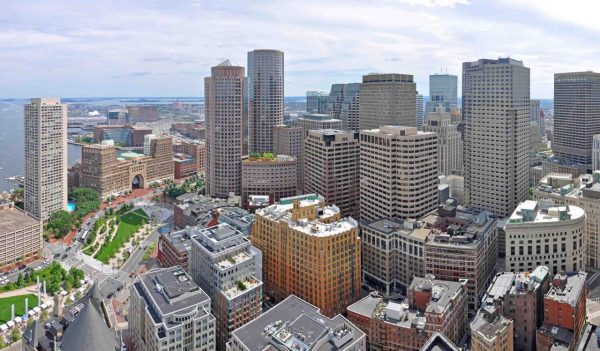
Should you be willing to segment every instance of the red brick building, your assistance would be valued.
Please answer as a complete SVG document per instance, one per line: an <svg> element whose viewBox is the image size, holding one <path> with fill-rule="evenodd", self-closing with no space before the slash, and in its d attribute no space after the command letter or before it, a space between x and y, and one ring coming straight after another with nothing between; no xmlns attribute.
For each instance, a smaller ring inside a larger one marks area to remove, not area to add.
<svg viewBox="0 0 600 351"><path fill-rule="evenodd" d="M372 294L355 303L347 308L347 318L367 334L367 348L383 351L394 351L399 350L418 351L434 333L440 332L455 344L459 342L466 330L467 322L467 291L465 282L455 282L436 280L429 274L426 278L414 278L408 290L408 297L403 303L385 301L382 297Z"/></svg>
<svg viewBox="0 0 600 351"><path fill-rule="evenodd" d="M186 271L188 271L188 258L191 247L191 243L190 238L186 231L182 230L176 232L160 235L158 245L158 254L157 258L162 268L167 268L175 266L181 266Z"/></svg>
<svg viewBox="0 0 600 351"><path fill-rule="evenodd" d="M552 281L550 289L544 297L544 322L537 332L536 346L538 351L549 351L554 346L559 345L563 346L565 350L575 350L578 344L585 327L586 317L586 301L589 294L589 288L586 281L587 273L583 272L572 274L557 274Z"/></svg>

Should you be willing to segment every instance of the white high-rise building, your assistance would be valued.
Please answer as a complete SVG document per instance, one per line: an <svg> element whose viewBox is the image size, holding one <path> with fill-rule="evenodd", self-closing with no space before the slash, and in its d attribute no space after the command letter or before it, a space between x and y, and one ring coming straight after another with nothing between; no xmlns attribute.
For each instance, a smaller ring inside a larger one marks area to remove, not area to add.
<svg viewBox="0 0 600 351"><path fill-rule="evenodd" d="M465 153L464 157L465 199L466 205L478 210L487 210L499 216L509 216L519 203L527 198L529 177L529 162L528 158L529 144L530 92L530 70L520 61L508 58L502 58L495 60L485 59L463 63L463 78L462 109L465 126Z"/></svg>
<svg viewBox="0 0 600 351"><path fill-rule="evenodd" d="M227 197L231 191L239 196L241 189L241 160L243 149L243 125L245 86L244 67L234 65L227 60L211 69L211 77L205 77L206 146L207 163L206 180L206 191L209 196L218 197Z"/></svg>
<svg viewBox="0 0 600 351"><path fill-rule="evenodd" d="M418 218L437 208L438 199L437 135L435 133L418 131L415 127L384 126L378 129L360 131L360 216L362 221L369 221L384 218Z"/></svg>
<svg viewBox="0 0 600 351"><path fill-rule="evenodd" d="M24 106L25 162L24 205L25 211L40 220L46 221L52 213L61 210L66 210L67 206L68 187L67 176L67 104L61 104L60 99L54 98L32 98L30 103Z"/></svg>
<svg viewBox="0 0 600 351"><path fill-rule="evenodd" d="M413 75L389 73L390 74L370 74L363 76L363 81L360 85L360 89L359 120L360 130L371 129L375 129L385 125L416 127L416 84L413 80Z"/></svg>
<svg viewBox="0 0 600 351"><path fill-rule="evenodd" d="M273 128L284 123L284 52L276 50L261 49L248 52L248 73L249 95L249 152L272 152L273 148Z"/></svg>
<svg viewBox="0 0 600 351"><path fill-rule="evenodd" d="M428 114L426 122L423 126L423 131L436 133L438 137L438 172L442 175L451 175L453 174L462 175L463 169L463 144L460 133L457 129L457 125L451 124L451 118L450 113L446 112L443 106L439 105L437 110Z"/></svg>

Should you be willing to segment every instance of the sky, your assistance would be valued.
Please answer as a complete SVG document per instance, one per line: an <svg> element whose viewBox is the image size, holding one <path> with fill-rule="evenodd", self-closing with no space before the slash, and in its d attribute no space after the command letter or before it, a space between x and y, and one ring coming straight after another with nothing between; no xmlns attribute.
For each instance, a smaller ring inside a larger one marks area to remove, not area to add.
<svg viewBox="0 0 600 351"><path fill-rule="evenodd" d="M302 96L306 90L329 90L332 83L360 82L363 74L374 72L388 72L414 74L418 92L428 95L428 75L445 71L460 76L462 62L509 56L523 61L531 70L531 98L553 98L553 73L588 70L600 71L600 23L597 19L600 2L593 0L289 0L103 0L99 1L73 0L11 0L0 3L0 98L25 98L37 96L78 97L126 96L203 96L203 78L210 74L210 68L227 59L246 67L247 51L259 48L279 49L285 52L285 96Z"/></svg>

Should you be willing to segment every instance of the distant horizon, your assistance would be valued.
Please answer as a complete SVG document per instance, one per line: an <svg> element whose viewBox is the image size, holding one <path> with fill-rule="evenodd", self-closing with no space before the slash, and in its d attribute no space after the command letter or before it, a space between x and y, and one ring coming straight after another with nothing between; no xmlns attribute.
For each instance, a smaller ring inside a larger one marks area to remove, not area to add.
<svg viewBox="0 0 600 351"><path fill-rule="evenodd" d="M191 96L93 96L71 97L44 96L43 96L41 97L54 98L60 98L61 101L66 100L73 100L96 99L204 99L203 95L202 97ZM24 98L0 98L0 101L28 100L35 97L26 97ZM284 96L284 98L306 98L306 95L290 95L288 96ZM553 98L547 98L531 97L530 100L553 100ZM423 95L424 98L429 98L429 95ZM461 99L462 97L458 95L458 99ZM41 96L36 96L38 98Z"/></svg>

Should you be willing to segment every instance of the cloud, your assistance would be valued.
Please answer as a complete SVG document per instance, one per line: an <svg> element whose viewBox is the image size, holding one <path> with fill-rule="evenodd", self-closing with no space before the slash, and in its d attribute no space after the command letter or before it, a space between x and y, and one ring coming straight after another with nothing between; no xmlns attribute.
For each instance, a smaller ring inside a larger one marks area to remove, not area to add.
<svg viewBox="0 0 600 351"><path fill-rule="evenodd" d="M41 0L34 3L4 4L0 17L0 97L23 97L41 95L64 96L203 96L203 76L210 74L210 68L227 58L246 67L247 52L256 48L273 48L285 51L286 95L303 95L306 90L329 90L331 83L360 81L363 74L375 71L414 74L419 92L428 93L428 75L443 69L460 76L462 62L507 55L523 60L531 69L532 97L552 97L552 73L583 69L598 69L599 48L594 45L600 26L593 16L599 6L589 1L586 10L557 1L530 1L504 0L500 2L455 0L310 0L298 1L240 0L222 1L200 0L181 1L157 0L142 3L111 0L84 3L76 0Z"/></svg>

